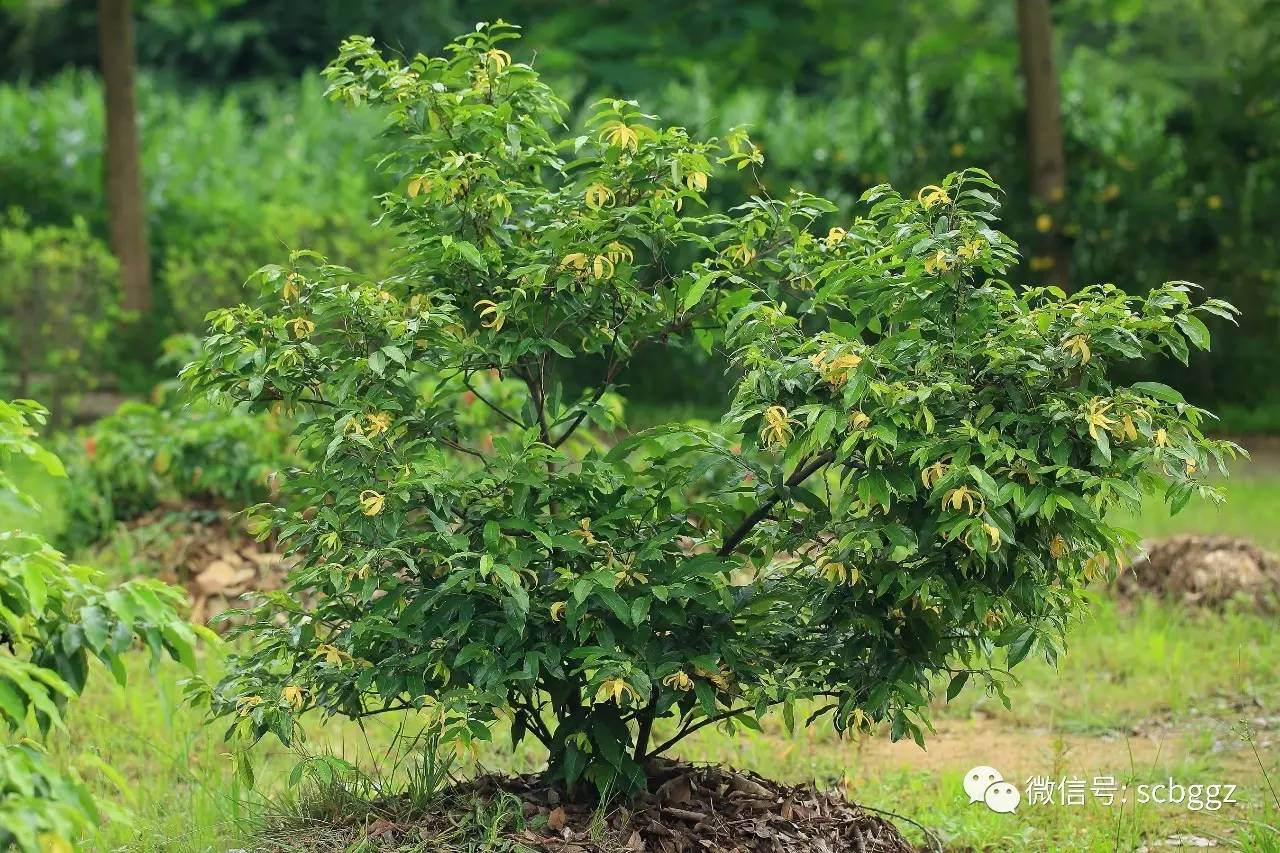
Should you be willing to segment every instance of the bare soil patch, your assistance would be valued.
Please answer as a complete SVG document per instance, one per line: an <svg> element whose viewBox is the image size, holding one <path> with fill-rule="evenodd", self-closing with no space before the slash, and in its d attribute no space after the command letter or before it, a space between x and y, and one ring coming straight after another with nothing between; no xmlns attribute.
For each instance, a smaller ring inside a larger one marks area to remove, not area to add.
<svg viewBox="0 0 1280 853"><path fill-rule="evenodd" d="M1118 574L1115 589L1122 599L1132 599L1144 594L1152 594L1198 607L1220 608L1232 602L1273 611L1280 603L1280 559L1263 550L1247 539L1225 536L1181 535L1144 544L1143 554Z"/></svg>

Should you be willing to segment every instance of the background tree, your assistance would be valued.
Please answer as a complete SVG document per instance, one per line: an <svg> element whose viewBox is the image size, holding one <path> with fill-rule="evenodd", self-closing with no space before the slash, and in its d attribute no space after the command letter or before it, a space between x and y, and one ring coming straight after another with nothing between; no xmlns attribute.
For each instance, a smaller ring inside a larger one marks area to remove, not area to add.
<svg viewBox="0 0 1280 853"><path fill-rule="evenodd" d="M1054 59L1053 30L1049 0L1016 0L1021 66L1025 89L1027 132L1027 154L1032 196L1037 210L1037 229L1041 234L1038 239L1044 261L1041 270L1048 281L1070 289L1069 253L1061 238L1060 213L1066 190L1066 170L1058 73Z"/></svg>
<svg viewBox="0 0 1280 853"><path fill-rule="evenodd" d="M146 217L137 122L134 31L131 0L99 0L99 40L106 124L104 170L111 247L119 262L126 310L146 314L152 307L151 264L148 250Z"/></svg>

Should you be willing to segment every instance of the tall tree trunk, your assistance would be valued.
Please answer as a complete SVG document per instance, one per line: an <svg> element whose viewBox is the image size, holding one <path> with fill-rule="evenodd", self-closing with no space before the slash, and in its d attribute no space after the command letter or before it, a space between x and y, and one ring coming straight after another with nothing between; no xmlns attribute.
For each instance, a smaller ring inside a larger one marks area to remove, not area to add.
<svg viewBox="0 0 1280 853"><path fill-rule="evenodd" d="M1070 289L1069 253L1061 232L1060 211L1065 194L1065 161L1059 84L1054 58L1050 0L1015 0L1017 15L1021 64L1026 90L1028 150L1030 182L1034 206L1038 212L1036 229L1042 234L1037 256L1045 260L1037 264L1048 281Z"/></svg>
<svg viewBox="0 0 1280 853"><path fill-rule="evenodd" d="M99 43L104 95L106 128L105 175L111 246L120 266L124 288L124 304L127 309L141 313L149 312L152 302L151 274L147 243L135 93L135 54L131 0L99 0Z"/></svg>

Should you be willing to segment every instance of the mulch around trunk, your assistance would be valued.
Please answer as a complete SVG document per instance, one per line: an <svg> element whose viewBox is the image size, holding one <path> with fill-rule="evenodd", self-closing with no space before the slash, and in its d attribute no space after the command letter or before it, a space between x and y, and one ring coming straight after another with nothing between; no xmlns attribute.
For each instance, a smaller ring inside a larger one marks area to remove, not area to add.
<svg viewBox="0 0 1280 853"><path fill-rule="evenodd" d="M1131 600L1145 594L1151 594L1197 607L1218 609L1231 602L1265 610L1275 610L1280 603L1280 559L1258 547L1247 539L1224 536L1182 535L1144 543L1143 554L1119 573L1114 587L1122 599Z"/></svg>
<svg viewBox="0 0 1280 853"><path fill-rule="evenodd" d="M376 804L355 826L312 826L295 832L268 832L263 839L271 850L319 850L310 844L350 844L363 838L371 850L431 849L442 852L481 849L558 853L917 853L918 849L889 820L848 801L836 791L819 791L808 785L787 786L750 773L715 766L691 765L660 760L651 766L649 790L627 802L604 810L595 805L566 803L558 789L544 784L537 775L511 776L487 774L448 789L428 813L407 816L396 803ZM486 808L509 815L496 837L491 828L483 834L490 846L474 847L480 836L475 815Z"/></svg>

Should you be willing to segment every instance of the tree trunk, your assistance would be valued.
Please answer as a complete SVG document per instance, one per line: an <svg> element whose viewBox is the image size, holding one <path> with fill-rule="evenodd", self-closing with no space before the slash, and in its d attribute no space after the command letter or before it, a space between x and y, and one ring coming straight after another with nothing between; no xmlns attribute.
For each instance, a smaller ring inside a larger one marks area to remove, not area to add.
<svg viewBox="0 0 1280 853"><path fill-rule="evenodd" d="M124 308L142 314L150 311L152 300L150 260L148 254L135 95L135 55L131 0L99 0L99 44L104 96L106 132L105 149L105 178L111 245L120 265L124 289Z"/></svg>
<svg viewBox="0 0 1280 853"><path fill-rule="evenodd" d="M1050 4L1049 0L1015 0L1017 15L1021 64L1026 93L1029 170L1033 204L1037 214L1036 226L1041 235L1039 249L1032 267L1045 274L1045 280L1070 290L1069 254L1061 233L1060 212L1065 193L1065 161L1059 85L1054 58Z"/></svg>

